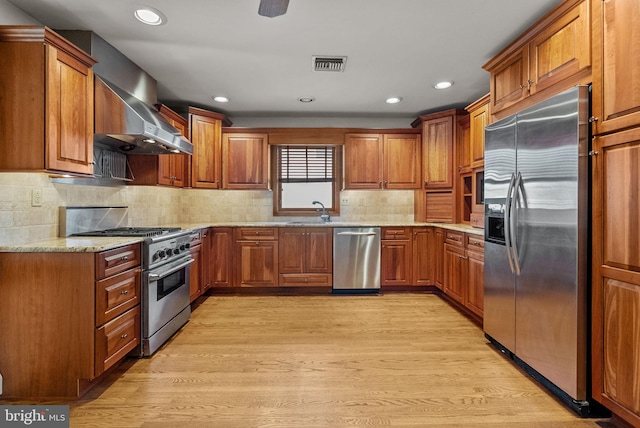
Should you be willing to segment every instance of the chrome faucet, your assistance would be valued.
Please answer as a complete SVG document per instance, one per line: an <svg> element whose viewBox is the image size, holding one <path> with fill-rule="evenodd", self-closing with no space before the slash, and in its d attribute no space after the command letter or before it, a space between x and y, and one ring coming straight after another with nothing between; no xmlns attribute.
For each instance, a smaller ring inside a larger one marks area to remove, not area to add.
<svg viewBox="0 0 640 428"><path fill-rule="evenodd" d="M321 213L320 217L323 222L330 222L330 216L327 212L325 207L321 202L317 201L313 201L312 204L318 204L322 207L321 211L320 209L317 210L322 212Z"/></svg>

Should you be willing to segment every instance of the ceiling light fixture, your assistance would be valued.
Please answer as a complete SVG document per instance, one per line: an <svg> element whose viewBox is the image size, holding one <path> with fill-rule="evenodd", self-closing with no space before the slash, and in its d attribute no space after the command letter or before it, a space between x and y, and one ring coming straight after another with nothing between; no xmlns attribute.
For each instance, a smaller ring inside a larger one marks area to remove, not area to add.
<svg viewBox="0 0 640 428"><path fill-rule="evenodd" d="M385 102L389 104L396 104L402 101L402 97L391 97L387 99L386 100Z"/></svg>
<svg viewBox="0 0 640 428"><path fill-rule="evenodd" d="M215 96L211 98L216 102L225 103L230 101L228 97L222 96Z"/></svg>
<svg viewBox="0 0 640 428"><path fill-rule="evenodd" d="M167 17L159 11L155 9L149 7L139 8L140 9L135 10L134 15L136 19L145 24L154 26L158 26L163 24L167 22Z"/></svg>
<svg viewBox="0 0 640 428"><path fill-rule="evenodd" d="M443 81L435 84L434 87L437 89L445 89L450 88L453 84L453 82L451 81Z"/></svg>
<svg viewBox="0 0 640 428"><path fill-rule="evenodd" d="M297 99L299 100L297 101L304 103L310 103L316 100L312 97L301 97Z"/></svg>

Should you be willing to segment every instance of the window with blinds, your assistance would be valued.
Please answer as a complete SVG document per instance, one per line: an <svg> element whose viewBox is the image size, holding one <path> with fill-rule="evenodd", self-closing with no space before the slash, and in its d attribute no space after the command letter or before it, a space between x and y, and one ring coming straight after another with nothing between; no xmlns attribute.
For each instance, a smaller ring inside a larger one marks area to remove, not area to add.
<svg viewBox="0 0 640 428"><path fill-rule="evenodd" d="M323 146L279 146L277 150L278 156L279 182L284 183L307 183L330 182L334 181L333 166L335 147Z"/></svg>
<svg viewBox="0 0 640 428"><path fill-rule="evenodd" d="M275 147L276 162L275 169L277 183L277 207L274 199L275 214L281 215L307 215L316 214L317 206L311 205L314 200L321 201L327 209L332 209L334 204L336 188L337 148L333 146L318 145L314 146L284 145Z"/></svg>

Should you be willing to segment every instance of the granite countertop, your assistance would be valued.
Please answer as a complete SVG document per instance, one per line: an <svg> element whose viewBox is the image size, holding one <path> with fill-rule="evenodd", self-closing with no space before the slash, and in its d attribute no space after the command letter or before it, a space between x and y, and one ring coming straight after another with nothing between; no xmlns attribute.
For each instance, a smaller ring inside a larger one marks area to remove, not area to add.
<svg viewBox="0 0 640 428"><path fill-rule="evenodd" d="M184 230L196 230L211 227L372 227L376 226L383 227L421 227L432 226L482 236L484 231L466 224L428 223L420 222L374 222L364 221L323 223L318 221L303 222L303 221L277 222L250 222L198 223L182 223L162 225L168 227L178 227ZM131 244L142 242L143 238L139 237L64 237L31 243L7 246L0 246L0 252L99 252Z"/></svg>

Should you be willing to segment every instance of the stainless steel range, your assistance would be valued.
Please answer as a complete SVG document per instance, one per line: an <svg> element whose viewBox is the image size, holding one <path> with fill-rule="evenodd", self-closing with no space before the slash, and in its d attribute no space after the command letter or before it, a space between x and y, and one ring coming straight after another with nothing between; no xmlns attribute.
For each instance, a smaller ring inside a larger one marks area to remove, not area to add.
<svg viewBox="0 0 640 428"><path fill-rule="evenodd" d="M133 352L143 356L150 356L190 319L190 292L189 288L190 264L194 261L190 254L190 232L175 228L149 227L122 227L128 223L128 207L60 207L60 236L138 237L143 237L142 254L142 267L143 271L141 289L142 323L142 342L140 348Z"/></svg>

